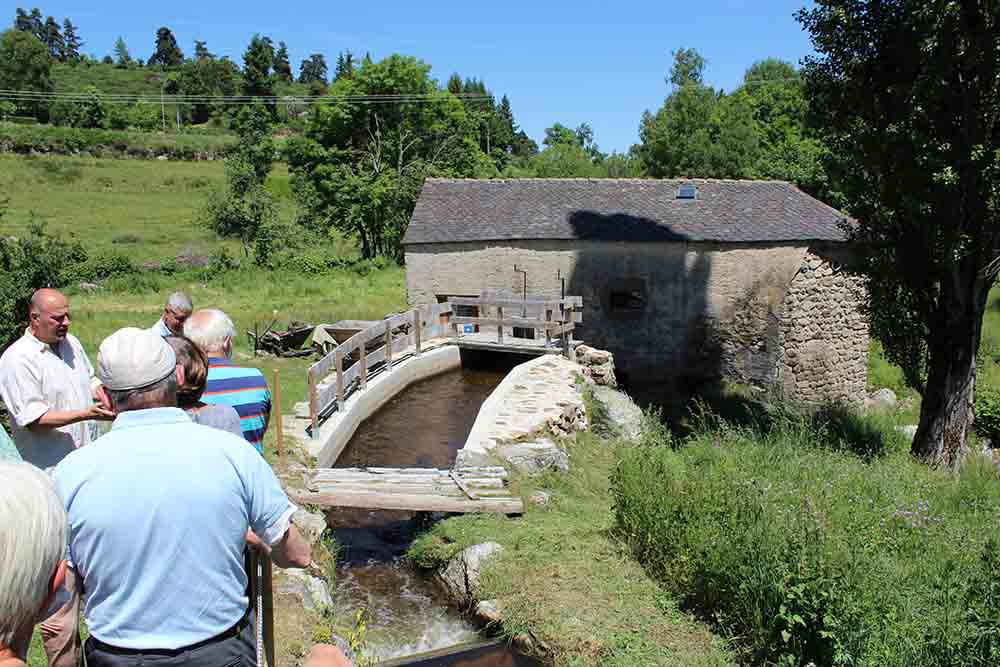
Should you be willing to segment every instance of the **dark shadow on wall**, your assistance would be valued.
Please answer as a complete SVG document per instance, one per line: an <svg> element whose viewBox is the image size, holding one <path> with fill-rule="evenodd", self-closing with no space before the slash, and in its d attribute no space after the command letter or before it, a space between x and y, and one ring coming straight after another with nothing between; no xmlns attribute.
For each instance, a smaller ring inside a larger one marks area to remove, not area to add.
<svg viewBox="0 0 1000 667"><path fill-rule="evenodd" d="M619 381L634 397L649 397L647 402L660 403L690 393L692 386L721 376L720 348L709 315L709 284L712 266L710 253L692 251L687 237L654 220L623 214L605 215L591 211L576 211L570 215L570 223L579 241L575 268L567 281L567 294L583 296L583 321L577 328L576 337L595 347L609 350L614 354Z"/></svg>

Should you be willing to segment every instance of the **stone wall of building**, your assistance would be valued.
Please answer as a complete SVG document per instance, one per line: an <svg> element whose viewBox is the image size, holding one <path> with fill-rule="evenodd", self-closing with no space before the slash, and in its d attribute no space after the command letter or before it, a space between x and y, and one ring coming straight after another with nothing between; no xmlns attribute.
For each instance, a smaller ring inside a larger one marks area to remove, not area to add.
<svg viewBox="0 0 1000 667"><path fill-rule="evenodd" d="M782 356L779 362L781 385L785 394L802 401L815 402L830 400L859 401L865 396L866 389L869 334L868 321L859 308L866 298L863 280L840 271L842 260L834 250L817 250L809 253L792 282L785 300L780 333Z"/></svg>
<svg viewBox="0 0 1000 667"><path fill-rule="evenodd" d="M724 378L765 387L780 387L789 394L810 401L832 386L815 382L800 362L793 365L783 352L786 340L800 358L804 353L798 325L785 324L786 297L790 289L811 291L805 284L813 280L800 272L811 252L805 245L688 243L641 243L586 241L524 241L410 245L406 247L407 283L410 304L416 305L455 296L477 296L485 292L522 293L524 276L513 269L527 271L527 294L547 298L559 298L562 278L566 280L566 294L583 296L583 321L574 333L577 338L614 354L619 379L624 385L685 382ZM825 321L826 331L835 336L848 324ZM863 347L861 366L867 363L867 335Z"/></svg>

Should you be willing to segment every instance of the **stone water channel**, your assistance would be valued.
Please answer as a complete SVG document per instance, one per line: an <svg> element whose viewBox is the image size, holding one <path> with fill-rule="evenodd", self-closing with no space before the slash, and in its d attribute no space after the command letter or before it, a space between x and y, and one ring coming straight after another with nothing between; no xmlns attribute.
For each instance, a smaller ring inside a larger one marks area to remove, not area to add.
<svg viewBox="0 0 1000 667"><path fill-rule="evenodd" d="M342 548L333 597L335 615L342 619L352 619L358 609L367 608L370 614L367 637L372 654L381 661L458 645L483 639L474 624L449 605L444 595L426 575L410 567L403 556L413 539L439 517L408 512L335 508L327 511L327 521ZM522 358L499 355L467 355L461 367L411 385L361 424L334 466L339 467L383 466L450 468L457 452L464 444L484 400ZM472 667L508 667L537 664L504 651L493 651L460 663Z"/></svg>

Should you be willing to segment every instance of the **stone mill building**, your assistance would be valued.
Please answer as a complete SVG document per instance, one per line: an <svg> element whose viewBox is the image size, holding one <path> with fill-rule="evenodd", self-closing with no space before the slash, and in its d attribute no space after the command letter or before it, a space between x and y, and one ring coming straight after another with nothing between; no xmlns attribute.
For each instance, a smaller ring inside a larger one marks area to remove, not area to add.
<svg viewBox="0 0 1000 667"><path fill-rule="evenodd" d="M404 237L408 295L411 305L500 291L520 295L525 288L529 295L558 298L565 280L566 294L583 296L583 319L575 337L614 353L620 376L627 386L658 385L684 386L725 379L777 390L789 398L805 401L856 400L864 396L868 348L868 324L859 309L866 295L860 282L840 269L851 249L845 241L846 216L783 181L559 179L471 180L427 179Z"/></svg>

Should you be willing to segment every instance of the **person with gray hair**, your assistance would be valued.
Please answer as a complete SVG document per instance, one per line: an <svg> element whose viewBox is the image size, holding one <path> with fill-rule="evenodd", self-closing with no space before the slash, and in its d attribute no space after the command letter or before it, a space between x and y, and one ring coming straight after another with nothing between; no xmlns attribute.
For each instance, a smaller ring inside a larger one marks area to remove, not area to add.
<svg viewBox="0 0 1000 667"><path fill-rule="evenodd" d="M63 558L66 543L67 519L63 505L48 475L26 462L0 462L0 590L0 666L23 667L34 627L62 587L66 576L66 564Z"/></svg>
<svg viewBox="0 0 1000 667"><path fill-rule="evenodd" d="M169 296L160 319L151 329L159 335L163 337L174 335L182 335L185 323L193 311L193 305L189 296L182 291L175 291Z"/></svg>
<svg viewBox="0 0 1000 667"><path fill-rule="evenodd" d="M79 449L62 461L53 474L69 515L69 558L80 573L86 594L84 612L90 634L84 646L88 667L129 667L152 664L179 664L208 667L255 664L255 642L242 555L248 530L252 530L277 566L301 568L312 564L311 549L290 520L296 509L289 501L269 464L235 435L194 423L177 405L177 388L185 382L172 347L153 331L130 328L117 331L102 342L97 360L103 393L116 415L111 431L91 447Z"/></svg>
<svg viewBox="0 0 1000 667"><path fill-rule="evenodd" d="M203 309L194 313L186 322L184 334L196 344L208 356L209 368L205 390L201 400L207 404L218 404L232 406L239 415L243 437L260 452L263 453L263 440L270 420L271 404L271 394L264 375L259 369L234 365L231 361L234 349L235 329L233 322L223 311L216 309Z"/></svg>

